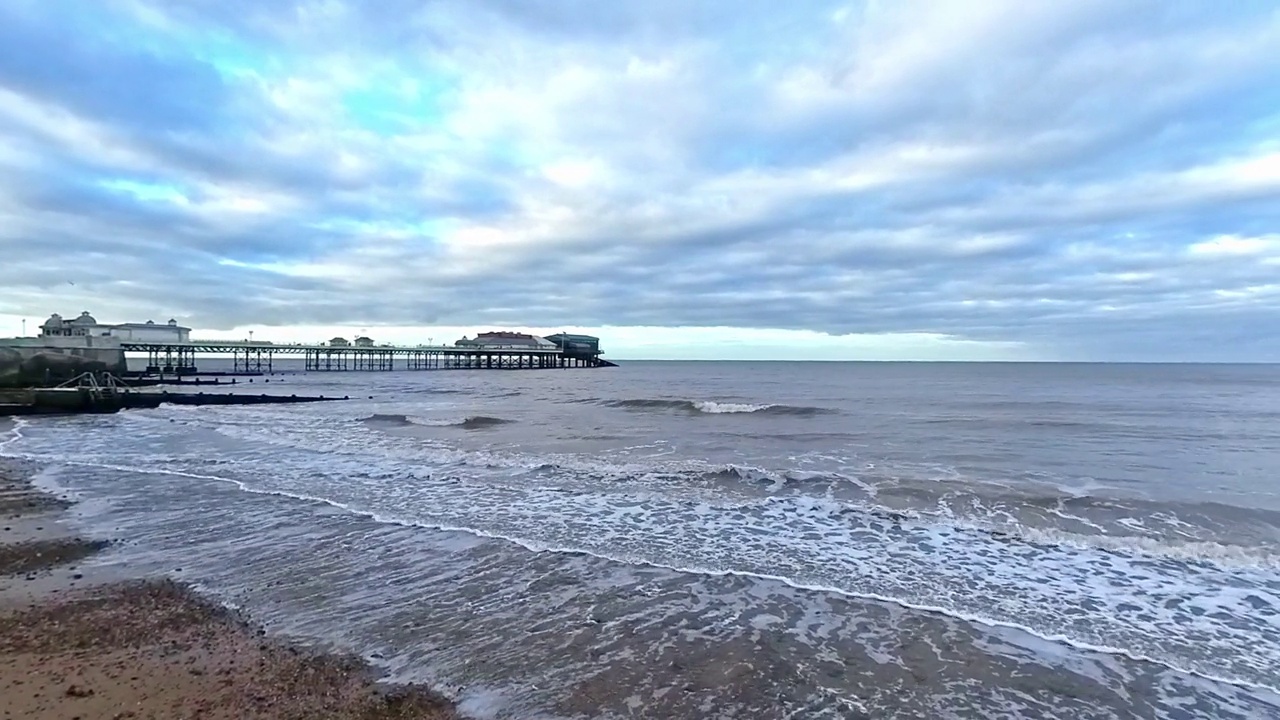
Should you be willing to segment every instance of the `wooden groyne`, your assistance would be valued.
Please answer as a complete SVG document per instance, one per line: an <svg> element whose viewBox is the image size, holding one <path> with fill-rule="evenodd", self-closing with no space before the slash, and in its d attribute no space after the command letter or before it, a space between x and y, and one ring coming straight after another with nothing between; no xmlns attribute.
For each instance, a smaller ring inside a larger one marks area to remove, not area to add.
<svg viewBox="0 0 1280 720"><path fill-rule="evenodd" d="M223 376L209 377L204 373L189 375L147 375L139 373L126 376L125 381L134 388L161 386L241 386L253 383L255 377L260 378L263 383L268 385L272 378L261 379L261 374L256 373L246 381L238 377L227 377Z"/></svg>
<svg viewBox="0 0 1280 720"><path fill-rule="evenodd" d="M231 393L150 392L128 391L105 387L80 386L21 390L0 390L0 416L17 416L51 414L112 413L127 409L156 408L163 404L186 405L251 405L305 403L347 400L347 396L338 397Z"/></svg>

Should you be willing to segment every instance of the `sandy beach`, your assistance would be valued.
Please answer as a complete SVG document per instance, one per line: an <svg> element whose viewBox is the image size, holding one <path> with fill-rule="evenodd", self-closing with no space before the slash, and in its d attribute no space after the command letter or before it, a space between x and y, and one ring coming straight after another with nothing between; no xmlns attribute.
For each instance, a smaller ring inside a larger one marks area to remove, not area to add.
<svg viewBox="0 0 1280 720"><path fill-rule="evenodd" d="M71 502L35 490L28 481L35 467L0 458L0 696L4 697L3 718L59 719L138 718L348 718L355 719L402 718L445 719L458 717L448 701L423 687L380 685L373 670L360 659L317 652L273 638L234 612L202 598L186 586L161 578L102 577L79 567L78 563L109 544L108 540L75 537L64 524Z"/></svg>

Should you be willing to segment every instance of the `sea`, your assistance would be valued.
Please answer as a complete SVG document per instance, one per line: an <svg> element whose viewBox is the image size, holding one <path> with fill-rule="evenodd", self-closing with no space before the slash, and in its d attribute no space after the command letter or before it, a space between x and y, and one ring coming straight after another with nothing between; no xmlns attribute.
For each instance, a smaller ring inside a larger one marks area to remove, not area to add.
<svg viewBox="0 0 1280 720"><path fill-rule="evenodd" d="M319 404L161 408L108 415L30 418L0 438L0 454L43 461L39 483L76 496L80 531L121 541L93 562L182 579L250 615L270 632L363 655L395 681L424 681L446 692L473 718L1280 718L1280 365L624 362L617 369L285 373L237 381L236 391L349 398Z"/></svg>

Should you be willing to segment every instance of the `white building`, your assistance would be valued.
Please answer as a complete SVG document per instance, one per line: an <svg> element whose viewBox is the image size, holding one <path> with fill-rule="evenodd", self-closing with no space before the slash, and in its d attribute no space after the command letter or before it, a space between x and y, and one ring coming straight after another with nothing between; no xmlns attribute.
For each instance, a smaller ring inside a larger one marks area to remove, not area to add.
<svg viewBox="0 0 1280 720"><path fill-rule="evenodd" d="M176 320L171 319L165 324L160 324L150 321L144 323L100 324L86 310L78 317L68 321L55 313L41 325L41 337L111 337L123 342L149 342L160 343L189 342L191 328L179 326Z"/></svg>

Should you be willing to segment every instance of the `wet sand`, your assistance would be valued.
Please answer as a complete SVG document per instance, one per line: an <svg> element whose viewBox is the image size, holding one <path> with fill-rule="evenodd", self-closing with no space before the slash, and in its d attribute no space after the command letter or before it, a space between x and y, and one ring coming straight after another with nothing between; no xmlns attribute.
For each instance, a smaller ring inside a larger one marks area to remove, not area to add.
<svg viewBox="0 0 1280 720"><path fill-rule="evenodd" d="M360 659L315 651L272 638L233 611L206 600L183 585L164 579L106 577L78 569L77 563L106 546L108 542L71 536L63 524L69 501L34 490L28 480L32 467L0 458L0 690L3 718L61 719L126 718L334 718L347 719L414 718L446 720L458 717L448 701L424 687L380 685L373 670Z"/></svg>

